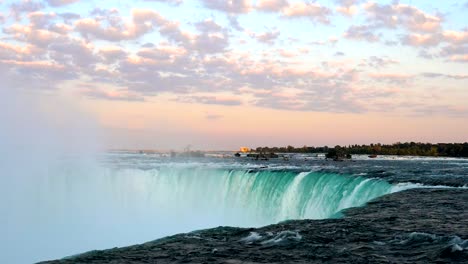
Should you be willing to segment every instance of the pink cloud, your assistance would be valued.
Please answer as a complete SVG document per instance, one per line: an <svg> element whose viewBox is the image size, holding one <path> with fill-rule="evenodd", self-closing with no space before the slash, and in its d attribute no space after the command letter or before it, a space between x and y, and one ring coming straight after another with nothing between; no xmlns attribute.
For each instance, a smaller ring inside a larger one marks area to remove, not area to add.
<svg viewBox="0 0 468 264"><path fill-rule="evenodd" d="M21 45L21 46L10 44L11 43L0 42L0 52L6 52L4 51L12 52L14 56L14 57L27 55L28 56L33 56L36 52L37 54L37 48L31 45L24 45L26 46Z"/></svg>
<svg viewBox="0 0 468 264"><path fill-rule="evenodd" d="M441 42L441 38L439 34L422 34L415 33L404 36L402 39L402 43L407 45L414 46L437 46Z"/></svg>
<svg viewBox="0 0 468 264"><path fill-rule="evenodd" d="M288 18L306 18L319 23L330 24L329 17L332 13L330 9L317 3L313 2L290 2L286 0L258 0L256 7L257 10L267 12L277 12L281 13L283 17Z"/></svg>
<svg viewBox="0 0 468 264"><path fill-rule="evenodd" d="M369 2L363 6L367 13L370 22L379 27L387 27L392 28L400 26L412 31L423 32L438 32L441 28L442 18L436 15L430 15L412 6L403 4L396 3L389 5L383 5L373 2Z"/></svg>
<svg viewBox="0 0 468 264"><path fill-rule="evenodd" d="M336 11L346 16L348 16L350 17L355 15L358 11L358 7L356 5L352 5L350 6L338 6L336 9Z"/></svg>
<svg viewBox="0 0 468 264"><path fill-rule="evenodd" d="M58 40L63 40L63 36L54 32L50 31L46 29L37 29L30 25L26 25L14 24L9 27L4 28L4 33L11 35L15 40L20 41L24 41L30 44L35 45L39 47L46 47L52 43Z"/></svg>
<svg viewBox="0 0 468 264"><path fill-rule="evenodd" d="M444 39L448 42L456 44L467 44L468 42L468 32L467 30L463 31L453 31L447 30L449 31L444 31L443 34Z"/></svg>
<svg viewBox="0 0 468 264"><path fill-rule="evenodd" d="M90 87L82 89L80 93L85 96L96 99L106 100L119 101L145 101L144 97L137 93L129 91L126 89L112 90L108 90L94 87Z"/></svg>
<svg viewBox="0 0 468 264"><path fill-rule="evenodd" d="M64 66L53 62L47 61L27 61L7 60L0 60L1 63L13 66L20 66L24 68L35 69L39 69L58 70L63 70Z"/></svg>
<svg viewBox="0 0 468 264"><path fill-rule="evenodd" d="M249 35L253 38L260 42L268 44L274 44L274 43L279 36L280 34L280 32L276 30L277 31L271 31L260 33L249 32Z"/></svg>
<svg viewBox="0 0 468 264"><path fill-rule="evenodd" d="M298 53L297 52L283 49L280 49L278 53L283 57L288 58L293 58L298 56Z"/></svg>
<svg viewBox="0 0 468 264"><path fill-rule="evenodd" d="M130 57L131 63L142 64L148 63L155 64L162 64L164 63L169 64L174 63L177 59L186 55L188 51L184 48L172 46L159 46L152 48L145 48L138 51L137 54L140 57Z"/></svg>
<svg viewBox="0 0 468 264"><path fill-rule="evenodd" d="M256 5L257 10L269 12L276 12L280 11L284 8L288 6L289 4L287 0L259 0L257 3L257 7Z"/></svg>
<svg viewBox="0 0 468 264"><path fill-rule="evenodd" d="M237 0L233 1L217 0L201 0L201 1L207 9L208 8L228 13L234 14L247 13L251 11L253 6L252 5L252 1L250 0Z"/></svg>
<svg viewBox="0 0 468 264"><path fill-rule="evenodd" d="M198 95L195 95L191 96L181 96L176 99L178 101L190 103L196 103L218 105L233 106L237 106L242 104L242 102L239 98L235 97L223 96L208 96Z"/></svg>
<svg viewBox="0 0 468 264"><path fill-rule="evenodd" d="M72 32L73 31L73 27L69 25L62 23L56 23L52 25L49 28L50 31L63 35L67 35L67 34Z"/></svg>
<svg viewBox="0 0 468 264"><path fill-rule="evenodd" d="M395 60L388 57L382 57L372 56L368 58L370 59L364 60L364 61L366 65L377 69L386 67L390 65L394 65L399 64L399 62Z"/></svg>
<svg viewBox="0 0 468 264"><path fill-rule="evenodd" d="M464 54L466 55L454 55L450 57L450 60L456 62L461 62L468 63L468 54Z"/></svg>
<svg viewBox="0 0 468 264"><path fill-rule="evenodd" d="M348 39L359 40L365 40L369 42L376 42L380 39L379 35L376 35L374 30L368 26L363 25L365 26L352 26L344 33L344 37Z"/></svg>
<svg viewBox="0 0 468 264"><path fill-rule="evenodd" d="M348 7L358 4L361 0L335 0L335 2L341 6Z"/></svg>
<svg viewBox="0 0 468 264"><path fill-rule="evenodd" d="M21 0L23 1L18 1L11 4L10 9L10 10L12 14L16 20L20 20L23 13L28 13L32 12L37 11L43 8L45 6L40 2L38 2L30 0Z"/></svg>
<svg viewBox="0 0 468 264"><path fill-rule="evenodd" d="M174 5L178 5L184 2L182 1L184 0L145 0L143 1L150 2L159 2L166 3Z"/></svg>
<svg viewBox="0 0 468 264"><path fill-rule="evenodd" d="M52 12L48 13L47 13L40 11L34 11L36 12L32 12L27 15L33 27L36 28L42 29L49 25L56 16L56 14Z"/></svg>
<svg viewBox="0 0 468 264"><path fill-rule="evenodd" d="M158 13L152 10L140 9L133 9L131 12L132 18L132 22L123 21L121 17L116 16L112 19L121 22L119 23L110 23L110 25L104 26L102 25L101 21L95 18L86 18L75 21L75 29L84 36L89 38L90 37L111 41L115 41L131 39L136 39L154 30L154 26L159 26L166 25L168 22Z"/></svg>
<svg viewBox="0 0 468 264"><path fill-rule="evenodd" d="M119 47L113 46L104 46L106 47L102 47L99 49L99 53L106 61L110 62L114 62L120 59L124 59L129 54L125 50Z"/></svg>
<svg viewBox="0 0 468 264"><path fill-rule="evenodd" d="M295 2L286 7L282 10L284 17L291 18L307 18L311 20L326 24L330 23L328 16L332 13L330 9L319 4L314 2L309 3L299 2Z"/></svg>
<svg viewBox="0 0 468 264"><path fill-rule="evenodd" d="M382 81L384 81L392 83L404 83L408 81L413 77L412 75L397 73L369 73L368 76L375 80Z"/></svg>
<svg viewBox="0 0 468 264"><path fill-rule="evenodd" d="M49 5L55 7L68 5L70 4L79 2L81 0L46 0Z"/></svg>

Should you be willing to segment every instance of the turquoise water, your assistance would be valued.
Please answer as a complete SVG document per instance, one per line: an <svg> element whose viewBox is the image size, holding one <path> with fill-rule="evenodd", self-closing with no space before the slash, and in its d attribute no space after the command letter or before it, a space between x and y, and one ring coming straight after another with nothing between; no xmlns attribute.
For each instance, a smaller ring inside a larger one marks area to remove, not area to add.
<svg viewBox="0 0 468 264"><path fill-rule="evenodd" d="M143 180L143 192L147 193L158 209L167 205L190 209L206 210L210 214L221 216L227 224L238 226L257 226L269 224L289 219L322 219L331 217L342 209L361 205L370 200L391 192L393 186L384 181L380 180L334 174L329 174L313 172L263 171L251 172L247 170L229 170L192 168L186 169L165 168L146 171L147 176ZM127 171L130 175L136 172Z"/></svg>
<svg viewBox="0 0 468 264"><path fill-rule="evenodd" d="M394 187L385 181L330 173L261 170L253 171L248 168L219 168L206 164L160 164L152 168L97 166L76 166L71 163L62 162L55 166L37 168L24 167L11 171L16 177L2 177L0 208L4 217L0 220L0 230L2 234L0 263L28 263L57 258L95 249L103 249L140 243L177 233L218 226L257 227L289 219L322 219L331 217L344 208L362 205L372 199L391 192Z"/></svg>

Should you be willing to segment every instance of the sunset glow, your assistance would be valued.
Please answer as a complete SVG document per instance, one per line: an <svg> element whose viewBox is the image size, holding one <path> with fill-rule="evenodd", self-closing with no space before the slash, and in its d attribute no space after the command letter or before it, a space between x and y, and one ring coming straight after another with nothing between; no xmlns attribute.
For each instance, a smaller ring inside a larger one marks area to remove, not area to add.
<svg viewBox="0 0 468 264"><path fill-rule="evenodd" d="M106 148L183 149L186 145L205 150L238 150L240 146L253 147L271 145L285 146L387 143L402 141L443 142L468 142L468 46L467 1L393 1L335 0L323 1L269 0L241 0L237 1L201 0L91 1L70 0L14 1L0 1L0 75L2 96L32 98L50 114L64 111L63 105L72 105L93 122Z"/></svg>

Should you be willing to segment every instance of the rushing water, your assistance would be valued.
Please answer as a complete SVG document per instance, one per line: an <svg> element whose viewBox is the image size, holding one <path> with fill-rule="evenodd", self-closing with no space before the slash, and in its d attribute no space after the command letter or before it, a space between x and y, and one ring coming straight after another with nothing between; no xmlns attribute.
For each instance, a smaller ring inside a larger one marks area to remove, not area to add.
<svg viewBox="0 0 468 264"><path fill-rule="evenodd" d="M245 159L231 159L210 158L190 160L169 159L156 156L126 153L110 153L101 157L100 164L78 162L72 158L63 159L52 165L31 170L24 167L18 168L22 175L33 174L28 177L21 177L11 170L8 172L19 177L2 178L0 208L3 215L0 228L2 232L0 263L25 263L62 257L85 251L140 243L171 234L222 225L249 227L257 227L289 219L320 219L336 217L342 209L362 205L372 199L392 192L419 186L414 184L400 183L394 179L382 177L382 171L392 171L398 162L406 162L397 165L403 168L400 174L405 175L415 167L424 167L423 162L430 162L429 167L437 170L452 162L459 162L452 168L464 168L468 163L464 160L397 161L391 160L367 161L363 160L353 163L339 163L297 158L288 162L278 161L259 163Z"/></svg>

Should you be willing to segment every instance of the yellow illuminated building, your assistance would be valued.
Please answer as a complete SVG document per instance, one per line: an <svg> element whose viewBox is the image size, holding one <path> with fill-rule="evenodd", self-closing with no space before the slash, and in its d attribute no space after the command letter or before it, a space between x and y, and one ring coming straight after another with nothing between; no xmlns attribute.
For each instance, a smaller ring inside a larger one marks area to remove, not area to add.
<svg viewBox="0 0 468 264"><path fill-rule="evenodd" d="M251 150L247 147L241 147L240 150L242 153L246 153L250 151Z"/></svg>

